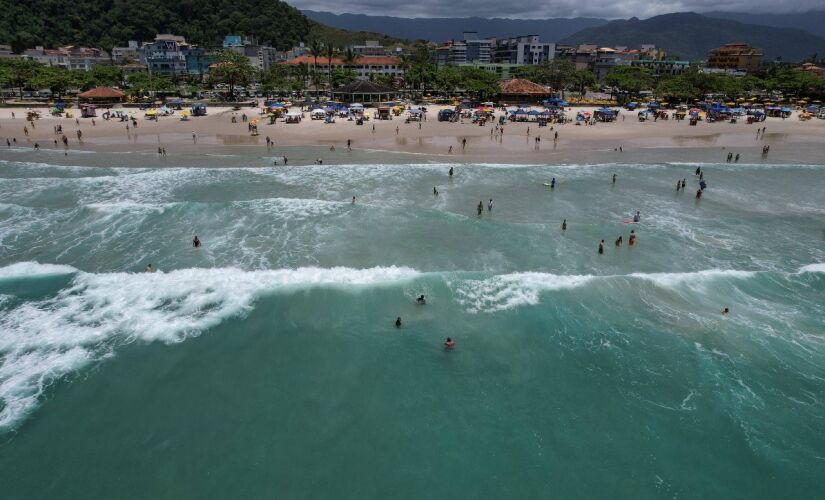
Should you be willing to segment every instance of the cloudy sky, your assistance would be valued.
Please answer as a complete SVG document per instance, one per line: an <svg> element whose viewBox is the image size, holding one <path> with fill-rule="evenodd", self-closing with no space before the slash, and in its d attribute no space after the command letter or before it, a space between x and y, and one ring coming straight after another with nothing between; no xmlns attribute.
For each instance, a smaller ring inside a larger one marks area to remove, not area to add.
<svg viewBox="0 0 825 500"><path fill-rule="evenodd" d="M687 11L704 12L715 10L738 12L799 12L823 8L823 0L605 0L529 0L511 1L491 0L419 0L412 2L399 2L395 0L351 0L345 3L338 0L285 0L297 8L338 13L357 13L406 17L492 17L525 18L571 17L582 16L608 18L624 18L634 16L644 18L666 13Z"/></svg>

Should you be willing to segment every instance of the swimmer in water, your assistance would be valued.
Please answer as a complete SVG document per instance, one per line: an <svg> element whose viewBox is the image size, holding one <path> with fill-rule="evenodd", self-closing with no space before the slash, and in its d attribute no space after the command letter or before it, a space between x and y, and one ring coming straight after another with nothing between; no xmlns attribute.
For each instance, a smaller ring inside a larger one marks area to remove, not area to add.
<svg viewBox="0 0 825 500"><path fill-rule="evenodd" d="M397 317L395 323L396 328L400 328L402 323L400 317Z"/></svg>
<svg viewBox="0 0 825 500"><path fill-rule="evenodd" d="M201 246L201 241L199 240L197 236L194 236L192 243L193 247L198 248Z"/></svg>
<svg viewBox="0 0 825 500"><path fill-rule="evenodd" d="M352 199L351 203L354 204L355 204L356 198L357 197L353 196Z"/></svg>
<svg viewBox="0 0 825 500"><path fill-rule="evenodd" d="M612 183L615 184L617 179L617 174L614 173L612 176Z"/></svg>
<svg viewBox="0 0 825 500"><path fill-rule="evenodd" d="M487 207L488 211L491 211L493 207L493 201L494 200L490 199Z"/></svg>
<svg viewBox="0 0 825 500"><path fill-rule="evenodd" d="M436 187L433 187L433 195L438 196L439 193L438 192Z"/></svg>
<svg viewBox="0 0 825 500"><path fill-rule="evenodd" d="M449 336L444 343L445 348L449 349L453 349L455 347L455 343Z"/></svg>
<svg viewBox="0 0 825 500"><path fill-rule="evenodd" d="M556 180L554 176L551 180L551 189L553 189L555 188Z"/></svg>
<svg viewBox="0 0 825 500"><path fill-rule="evenodd" d="M567 224L566 219L564 219L562 224L561 229L564 231L566 231L567 227Z"/></svg>
<svg viewBox="0 0 825 500"><path fill-rule="evenodd" d="M729 312L729 308L727 307L725 307L722 312L723 315L727 315Z"/></svg>
<svg viewBox="0 0 825 500"><path fill-rule="evenodd" d="M637 223L640 222L640 211L637 210L633 217L633 222Z"/></svg>
<svg viewBox="0 0 825 500"><path fill-rule="evenodd" d="M449 176L452 177L454 172L453 167L450 167L449 172Z"/></svg>
<svg viewBox="0 0 825 500"><path fill-rule="evenodd" d="M686 188L686 180L687 179L683 178L681 186L683 189Z"/></svg>
<svg viewBox="0 0 825 500"><path fill-rule="evenodd" d="M147 273L151 273L153 272L153 268L151 263L149 263L146 268L145 271Z"/></svg>
<svg viewBox="0 0 825 500"><path fill-rule="evenodd" d="M631 230L629 237L628 244L630 246L635 246L636 236L635 230Z"/></svg>
<svg viewBox="0 0 825 500"><path fill-rule="evenodd" d="M677 180L676 189L677 192L679 192L681 188L681 181Z"/></svg>
<svg viewBox="0 0 825 500"><path fill-rule="evenodd" d="M604 252L604 240L601 240L599 244L598 250L598 254L603 254Z"/></svg>
<svg viewBox="0 0 825 500"><path fill-rule="evenodd" d="M621 236L619 236L615 241L615 245L616 247L620 247L622 245L623 241L623 237Z"/></svg>
<svg viewBox="0 0 825 500"><path fill-rule="evenodd" d="M482 214L483 210L483 201L480 201L478 205L477 210L479 216Z"/></svg>
<svg viewBox="0 0 825 500"><path fill-rule="evenodd" d="M697 200L701 198L702 194L702 190L700 189L698 189L695 196Z"/></svg>
<svg viewBox="0 0 825 500"><path fill-rule="evenodd" d="M422 294L416 299L416 303L422 305L426 304L425 296Z"/></svg>

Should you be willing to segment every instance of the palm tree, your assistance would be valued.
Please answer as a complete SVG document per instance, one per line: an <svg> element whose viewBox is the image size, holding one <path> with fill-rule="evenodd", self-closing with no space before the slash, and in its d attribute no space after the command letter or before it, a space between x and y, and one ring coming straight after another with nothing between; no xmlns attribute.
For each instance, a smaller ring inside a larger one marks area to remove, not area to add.
<svg viewBox="0 0 825 500"><path fill-rule="evenodd" d="M332 87L332 59L335 54L335 47L331 44L327 43L325 49L326 47L326 55L328 59L328 88L331 89Z"/></svg>
<svg viewBox="0 0 825 500"><path fill-rule="evenodd" d="M311 40L308 48L310 53L314 57L314 62L313 71L317 71L317 64L318 58L323 52L323 46L317 39ZM318 97L318 89L316 85L316 101Z"/></svg>
<svg viewBox="0 0 825 500"><path fill-rule="evenodd" d="M342 59L345 71L346 70L350 69L357 64L358 58L357 56L351 48L348 48L343 52ZM370 78L372 75L370 72Z"/></svg>

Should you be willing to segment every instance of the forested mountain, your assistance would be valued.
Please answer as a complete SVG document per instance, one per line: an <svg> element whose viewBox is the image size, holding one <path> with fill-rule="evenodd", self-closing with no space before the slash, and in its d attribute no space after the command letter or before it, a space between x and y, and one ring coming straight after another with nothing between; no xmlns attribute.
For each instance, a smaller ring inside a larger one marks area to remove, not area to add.
<svg viewBox="0 0 825 500"><path fill-rule="evenodd" d="M437 42L453 39L460 39L463 31L477 31L482 37L504 37L534 34L540 36L543 41L553 42L570 35L582 29L606 24L607 20L594 18L550 19L514 19L469 17L465 18L405 18L385 16L373 16L361 14L341 14L304 10L303 12L311 19L324 24L342 29L376 31L404 39L421 39Z"/></svg>
<svg viewBox="0 0 825 500"><path fill-rule="evenodd" d="M676 13L658 16L643 20L635 19L613 21L601 27L585 29L561 41L570 44L589 43L606 46L622 45L634 47L647 43L666 49L671 55L690 60L701 60L706 58L710 50L727 43L744 42L764 50L766 61L780 57L789 62L802 60L816 53L825 54L825 39L798 29L774 27L746 24L731 20L712 18L694 13Z"/></svg>
<svg viewBox="0 0 825 500"><path fill-rule="evenodd" d="M16 51L37 45L53 47L69 44L108 48L125 44L128 40L151 41L157 33L169 33L185 36L188 41L204 45L218 45L226 34L239 34L255 37L259 43L269 44L280 49L288 49L297 43L315 37L322 41L342 45L370 38L392 42L396 40L374 33L352 33L319 25L288 4L279 0L76 0L69 2L62 0L0 0L0 43L10 43Z"/></svg>
<svg viewBox="0 0 825 500"><path fill-rule="evenodd" d="M759 14L753 13L723 12L710 12L702 14L710 17L734 20L741 22L768 26L796 28L804 30L821 37L825 37L825 10L819 10L799 13L763 13Z"/></svg>

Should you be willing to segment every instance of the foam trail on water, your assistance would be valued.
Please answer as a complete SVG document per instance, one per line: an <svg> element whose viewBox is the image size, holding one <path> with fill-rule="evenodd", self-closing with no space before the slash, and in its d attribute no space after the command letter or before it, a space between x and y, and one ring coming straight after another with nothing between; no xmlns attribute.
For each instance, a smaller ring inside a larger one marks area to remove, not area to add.
<svg viewBox="0 0 825 500"><path fill-rule="evenodd" d="M0 312L0 430L13 426L31 411L49 383L113 352L117 346L137 340L149 341L180 342L231 317L246 314L261 294L281 289L344 285L348 288L404 281L418 276L418 271L402 267L379 267L367 269L337 268L300 268L249 272L231 268L178 270L167 273L84 273L72 267L24 262L0 268L0 279L22 279L40 276L76 273L72 283L51 298L23 303Z"/></svg>
<svg viewBox="0 0 825 500"><path fill-rule="evenodd" d="M543 292L577 288L596 280L607 280L634 279L648 281L661 288L673 288L678 286L690 288L701 287L716 279L731 278L745 279L755 276L757 272L713 269L694 272L674 273L635 273L627 275L560 275L536 272L507 274L478 280L466 280L457 284L456 291L459 302L470 312L492 312L510 309L522 306L535 305L540 302L540 296Z"/></svg>

